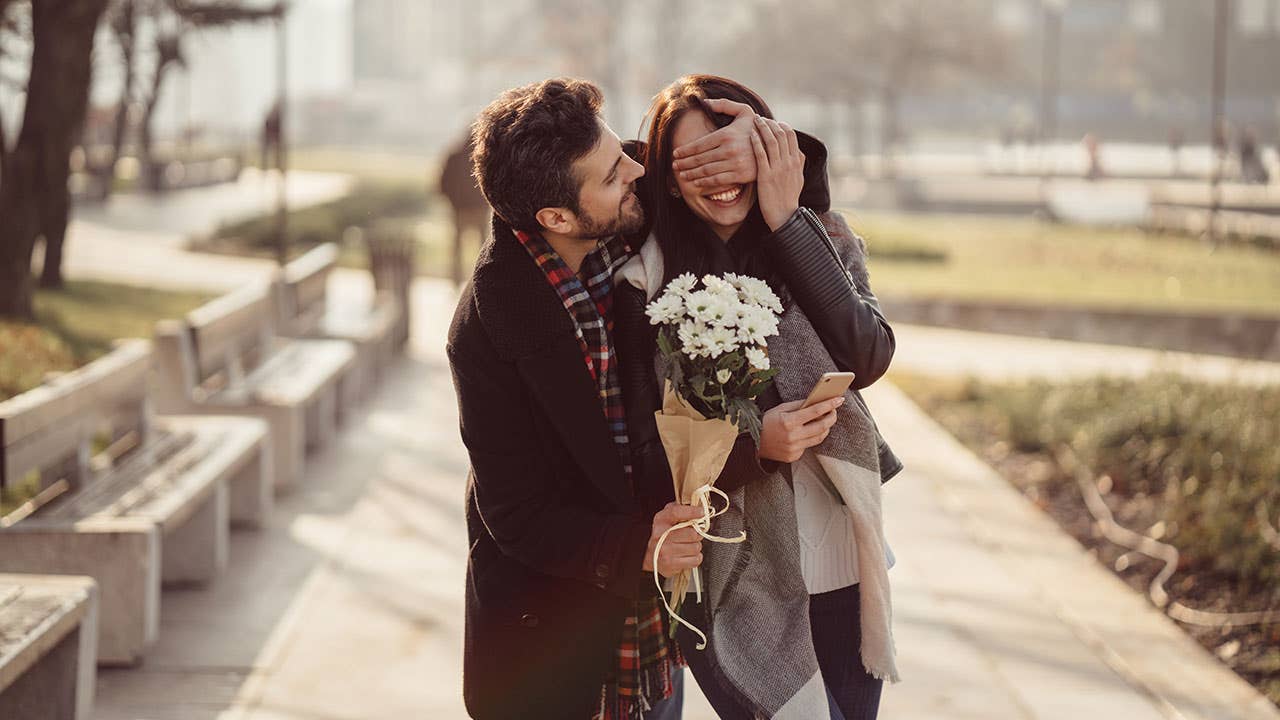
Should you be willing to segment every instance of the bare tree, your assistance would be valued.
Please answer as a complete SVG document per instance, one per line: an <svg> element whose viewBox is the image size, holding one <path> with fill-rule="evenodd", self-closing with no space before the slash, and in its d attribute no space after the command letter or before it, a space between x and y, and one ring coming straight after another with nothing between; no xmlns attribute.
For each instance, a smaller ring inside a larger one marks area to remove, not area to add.
<svg viewBox="0 0 1280 720"><path fill-rule="evenodd" d="M31 252L38 235L60 248L70 205L68 182L70 153L80 130L88 101L94 33L108 0L40 0L31 4L32 52L22 126L0 182L0 275L0 316L33 318L31 270Z"/></svg>
<svg viewBox="0 0 1280 720"><path fill-rule="evenodd" d="M862 147L862 105L873 97L881 107L881 153L887 160L902 136L899 100L904 94L969 75L996 73L1009 53L1007 38L992 26L990 3L979 0L811 0L788 4L761 1L755 5L757 36L740 40L769 49L754 55L754 68L773 88L811 98L847 104L854 122L854 147Z"/></svg>
<svg viewBox="0 0 1280 720"><path fill-rule="evenodd" d="M287 5L283 2L264 7L251 1L225 0L208 0L201 2L186 0L161 0L150 5L150 21L155 29L154 40L155 61L152 69L150 85L143 101L139 130L139 157L145 183L150 190L160 190L160 171L155 161L153 121L169 71L175 67L185 67L186 63L184 48L185 42L190 33L201 30L221 28L278 18L286 11Z"/></svg>
<svg viewBox="0 0 1280 720"><path fill-rule="evenodd" d="M14 40L22 35L22 24L13 11L17 4L11 0L0 0L0 61L14 53L10 46L16 44ZM9 147L3 113L0 113L0 179L8 174ZM0 75L0 87L7 85L13 85L15 90L25 88L25 83Z"/></svg>
<svg viewBox="0 0 1280 720"><path fill-rule="evenodd" d="M137 72L137 34L140 11L139 0L115 0L107 13L107 22L118 53L123 78L121 91L114 118L111 153L100 173L100 197L105 198L111 194L116 168L128 137L130 110L133 102Z"/></svg>

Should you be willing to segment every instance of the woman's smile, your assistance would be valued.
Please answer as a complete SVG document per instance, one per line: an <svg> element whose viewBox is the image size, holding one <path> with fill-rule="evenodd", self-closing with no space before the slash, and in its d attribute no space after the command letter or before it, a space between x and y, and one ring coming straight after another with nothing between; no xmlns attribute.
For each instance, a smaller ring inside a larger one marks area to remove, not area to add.
<svg viewBox="0 0 1280 720"><path fill-rule="evenodd" d="M739 201L743 194L743 185L737 185L728 189L704 196L709 202L713 203L716 207L727 208L731 207Z"/></svg>

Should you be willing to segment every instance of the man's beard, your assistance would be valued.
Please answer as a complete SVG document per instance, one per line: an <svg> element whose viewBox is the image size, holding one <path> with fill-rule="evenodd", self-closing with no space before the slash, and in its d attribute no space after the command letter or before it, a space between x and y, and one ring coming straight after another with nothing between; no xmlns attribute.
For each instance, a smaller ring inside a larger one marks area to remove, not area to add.
<svg viewBox="0 0 1280 720"><path fill-rule="evenodd" d="M634 192L629 194L620 205L617 215L606 220L601 220L582 212L579 217L581 236L588 238L604 238L611 237L621 234L629 234L637 232L644 226L644 210L637 198L634 202L630 199L637 197ZM634 209L629 209L629 205L634 205Z"/></svg>

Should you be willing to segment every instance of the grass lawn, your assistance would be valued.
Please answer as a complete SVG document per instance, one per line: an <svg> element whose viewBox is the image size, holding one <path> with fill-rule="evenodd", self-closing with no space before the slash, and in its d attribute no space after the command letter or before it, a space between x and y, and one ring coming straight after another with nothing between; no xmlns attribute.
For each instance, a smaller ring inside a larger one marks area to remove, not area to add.
<svg viewBox="0 0 1280 720"><path fill-rule="evenodd" d="M292 148L289 155L290 169L348 173L362 180L409 185L425 192L429 179L433 188L438 174L438 158L425 154L418 154L392 150L380 150L334 146ZM258 159L255 154L251 160L256 163Z"/></svg>
<svg viewBox="0 0 1280 720"><path fill-rule="evenodd" d="M851 225L868 240L873 286L879 295L1014 300L1040 304L1072 304L1178 310L1230 309L1280 314L1280 253L1247 246L1212 248L1197 240L1120 228L1112 229L1057 225L1026 218L894 214L845 211Z"/></svg>
<svg viewBox="0 0 1280 720"><path fill-rule="evenodd" d="M109 352L114 338L151 337L156 320L178 317L213 297L203 293L166 291L91 281L69 281L62 290L38 290L34 301L38 324L29 324L0 319L0 401L41 384L45 372L71 370Z"/></svg>

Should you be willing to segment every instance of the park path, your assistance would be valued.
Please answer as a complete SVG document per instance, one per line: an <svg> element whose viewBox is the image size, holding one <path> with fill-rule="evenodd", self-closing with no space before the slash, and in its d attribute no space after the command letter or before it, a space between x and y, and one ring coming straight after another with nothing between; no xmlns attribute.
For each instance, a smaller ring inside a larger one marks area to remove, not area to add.
<svg viewBox="0 0 1280 720"><path fill-rule="evenodd" d="M467 459L458 437L456 410L442 344L456 293L442 281L418 280L412 291L414 338L376 397L353 415L334 444L310 460L299 491L281 497L266 529L232 535L230 570L207 588L165 591L159 642L139 668L99 670L96 720L389 720L464 718L460 690L462 616L466 542L462 505ZM885 488L886 528L899 562L891 572L902 683L885 689L882 718L1217 720L1280 720L1280 712L1110 573L887 382L866 394L882 430L908 467ZM187 253L169 231L149 234L79 219L68 240L68 275L159 285L223 289L270 275L270 262ZM902 328L898 363L912 368L941 353L952 358L943 368L956 373L984 365L981 342L996 343L1004 375L1029 372L1055 357L1053 368L1070 368L1090 355L1043 340L938 334L929 329ZM333 274L330 292L334 302L363 302L372 291L366 273L343 270ZM692 684L685 718L707 720L714 716Z"/></svg>

